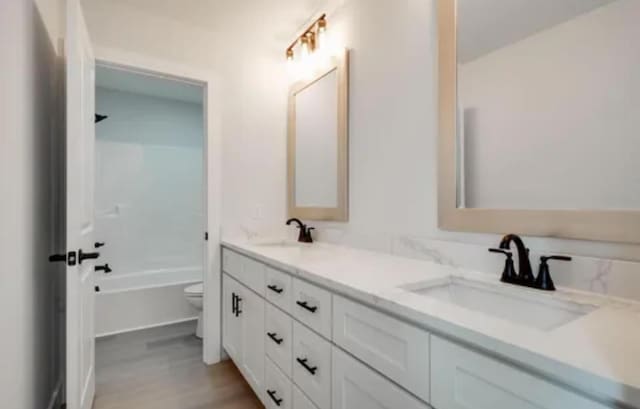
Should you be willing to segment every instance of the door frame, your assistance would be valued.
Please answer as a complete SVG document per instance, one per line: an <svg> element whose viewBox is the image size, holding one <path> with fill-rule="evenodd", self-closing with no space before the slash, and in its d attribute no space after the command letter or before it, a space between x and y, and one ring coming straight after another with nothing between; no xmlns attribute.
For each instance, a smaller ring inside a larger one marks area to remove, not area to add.
<svg viewBox="0 0 640 409"><path fill-rule="evenodd" d="M221 91L219 78L214 72L186 66L118 49L94 47L96 65L142 74L157 76L169 79L193 83L203 87L204 125L204 186L206 194L203 195L205 212L205 223L208 239L204 245L203 282L204 289L203 300L203 362L209 365L220 362L223 356L221 341L221 284L221 260L220 239L221 225L222 143L221 108L220 99Z"/></svg>

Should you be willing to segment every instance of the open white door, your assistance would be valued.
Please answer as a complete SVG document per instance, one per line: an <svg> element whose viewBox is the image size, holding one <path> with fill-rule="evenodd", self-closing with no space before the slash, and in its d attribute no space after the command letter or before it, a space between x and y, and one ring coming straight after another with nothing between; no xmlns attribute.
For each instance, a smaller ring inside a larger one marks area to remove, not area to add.
<svg viewBox="0 0 640 409"><path fill-rule="evenodd" d="M67 254L66 283L66 400L68 409L91 409L95 392L95 365L94 310L95 289L94 284L94 263L98 254L94 247L94 155L95 133L94 117L95 113L95 63L88 33L79 1L67 0L66 13L66 39L65 44L66 66L66 231Z"/></svg>

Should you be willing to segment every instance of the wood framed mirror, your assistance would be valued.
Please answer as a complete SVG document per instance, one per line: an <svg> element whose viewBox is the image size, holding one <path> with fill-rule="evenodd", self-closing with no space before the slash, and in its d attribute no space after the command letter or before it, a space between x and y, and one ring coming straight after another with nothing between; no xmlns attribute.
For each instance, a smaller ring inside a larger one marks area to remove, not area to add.
<svg viewBox="0 0 640 409"><path fill-rule="evenodd" d="M340 55L332 58L328 68L322 70L311 79L294 84L289 92L288 113L288 152L287 156L288 182L288 216L309 220L348 221L348 100L349 82L348 51L344 50Z"/></svg>
<svg viewBox="0 0 640 409"><path fill-rule="evenodd" d="M558 0L541 7L536 0L505 2L485 0L438 0L439 86L439 120L438 177L439 226L445 230L493 233L513 233L540 236L618 242L640 243L640 139L637 135L640 117L636 111L640 105L640 52L631 39L640 37L640 3L609 0L584 1Z"/></svg>

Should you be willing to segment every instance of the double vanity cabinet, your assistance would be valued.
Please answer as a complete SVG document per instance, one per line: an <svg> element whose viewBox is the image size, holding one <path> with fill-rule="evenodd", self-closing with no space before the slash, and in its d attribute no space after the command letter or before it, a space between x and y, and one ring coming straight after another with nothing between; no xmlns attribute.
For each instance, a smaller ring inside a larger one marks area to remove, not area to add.
<svg viewBox="0 0 640 409"><path fill-rule="evenodd" d="M268 409L396 409L524 409L528 408L563 409L602 409L609 407L503 361L469 348L374 308L352 300L327 288L322 287L227 248L223 248L223 346L260 399Z"/></svg>

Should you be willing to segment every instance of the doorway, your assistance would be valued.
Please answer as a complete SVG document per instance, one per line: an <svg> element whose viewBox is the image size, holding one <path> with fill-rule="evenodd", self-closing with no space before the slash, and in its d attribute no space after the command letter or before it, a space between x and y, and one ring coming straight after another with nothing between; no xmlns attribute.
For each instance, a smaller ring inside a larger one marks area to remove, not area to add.
<svg viewBox="0 0 640 409"><path fill-rule="evenodd" d="M95 334L96 338L96 398L101 396L101 387L112 388L113 363L136 359L128 353L138 351L143 360L150 353L163 355L160 360L173 360L176 354L197 360L191 364L216 363L219 359L219 341L215 335L218 314L215 277L218 271L210 271L216 256L211 247L217 243L217 233L209 234L209 227L217 223L210 198L209 186L216 183L208 177L211 142L208 83L121 64L98 60L96 64L96 107L95 190L96 242L103 247L95 276L96 292ZM208 300L212 313L205 311ZM212 295L205 289L213 287Z"/></svg>

